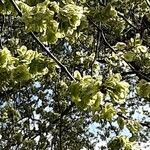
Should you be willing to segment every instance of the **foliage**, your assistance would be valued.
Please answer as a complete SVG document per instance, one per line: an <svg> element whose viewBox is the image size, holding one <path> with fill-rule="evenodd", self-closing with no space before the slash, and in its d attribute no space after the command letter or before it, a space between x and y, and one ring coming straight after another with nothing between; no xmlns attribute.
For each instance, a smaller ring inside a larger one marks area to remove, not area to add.
<svg viewBox="0 0 150 150"><path fill-rule="evenodd" d="M60 1L48 0L0 0L0 89L0 149L47 149L62 150L64 149L79 150L84 148L92 150L97 143L101 141L108 141L107 146L101 148L116 150L123 149L127 150L138 149L137 143L146 142L149 137L149 113L146 107L149 105L150 91L150 45L149 41L150 19L149 11L150 7L150 2L147 0L143 1L139 0L125 0L127 1L115 0L106 1L98 0L93 1L85 0L78 1L72 0L64 0ZM90 126L96 123L98 124L97 133L92 133ZM130 133L123 136L125 128ZM141 119L138 119L137 112Z"/></svg>

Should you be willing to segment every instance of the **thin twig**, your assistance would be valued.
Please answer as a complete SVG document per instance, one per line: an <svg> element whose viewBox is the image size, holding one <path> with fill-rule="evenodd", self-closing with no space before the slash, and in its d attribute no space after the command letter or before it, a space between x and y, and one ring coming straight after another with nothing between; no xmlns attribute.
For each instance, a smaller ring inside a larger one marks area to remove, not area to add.
<svg viewBox="0 0 150 150"><path fill-rule="evenodd" d="M125 15L119 12L117 12L117 15L122 18L132 27L137 30L139 29L134 25L132 24L130 20L129 20L124 16Z"/></svg>

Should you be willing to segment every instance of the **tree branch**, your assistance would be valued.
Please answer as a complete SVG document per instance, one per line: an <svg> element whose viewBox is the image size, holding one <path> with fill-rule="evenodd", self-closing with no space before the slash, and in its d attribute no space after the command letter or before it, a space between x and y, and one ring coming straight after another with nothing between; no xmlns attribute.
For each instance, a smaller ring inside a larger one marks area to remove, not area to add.
<svg viewBox="0 0 150 150"><path fill-rule="evenodd" d="M93 21L91 18L88 18L89 22L91 22L97 29L98 30L101 32L102 36L103 39L105 44L107 45L110 50L116 54L116 52L114 48L110 45L105 36L102 29L94 22ZM126 62L128 65L135 73L139 78L142 78L149 82L150 82L150 79L142 73L141 72L136 70L134 67L135 66L130 65L132 64L128 62L123 58L121 59Z"/></svg>
<svg viewBox="0 0 150 150"><path fill-rule="evenodd" d="M150 1L149 0L145 0L148 6L150 7Z"/></svg>
<svg viewBox="0 0 150 150"><path fill-rule="evenodd" d="M131 23L131 21L126 18L124 14L119 12L120 11L117 11L117 15L122 18L132 27L137 30L139 29L134 25ZM104 4L99 0L99 4L104 7L106 7L106 4ZM150 6L150 2L149 1L149 6ZM145 0L147 1L148 1L149 0ZM147 3L148 3L148 2L147 2Z"/></svg>
<svg viewBox="0 0 150 150"><path fill-rule="evenodd" d="M138 28L134 25L132 24L130 20L129 20L124 16L125 15L117 11L118 16L122 18L132 27L136 30L138 30Z"/></svg>
<svg viewBox="0 0 150 150"><path fill-rule="evenodd" d="M142 78L149 82L150 82L150 79L142 73L141 72L136 70L134 67L133 65L132 67L132 64L128 62L123 58L121 59L126 62L131 69L132 70L134 71L136 75L140 78ZM102 36L104 41L109 48L115 53L116 53L115 49L110 45L106 39L104 34L102 30Z"/></svg>
<svg viewBox="0 0 150 150"><path fill-rule="evenodd" d="M71 80L76 80L74 78L65 66L51 53L44 45L35 35L33 32L30 32L30 33L32 37L40 46L43 50L43 51L47 53L47 55L55 61L60 67L65 73L66 71L66 73ZM22 17L22 12L21 11L14 1L15 0L10 0L10 1L14 7L20 17Z"/></svg>
<svg viewBox="0 0 150 150"><path fill-rule="evenodd" d="M66 71L66 73L71 80L76 80L74 78L65 66L51 53L42 43L35 35L32 31L31 33L30 33L34 40L40 45L44 52L45 51L46 52L48 56L54 60L62 69L65 73Z"/></svg>
<svg viewBox="0 0 150 150"><path fill-rule="evenodd" d="M59 66L68 76L71 80L75 81L75 79L64 65L50 52L44 45L35 35L33 32L30 32L30 33L32 37L40 46L43 50L43 51L47 53L47 55L55 61ZM75 104L72 102L71 103L61 114L61 118L68 113ZM10 0L10 1L14 7L20 17L22 17L22 13L21 11L14 1L15 0ZM58 119L56 119L51 123L53 124L57 123L59 121L59 117Z"/></svg>
<svg viewBox="0 0 150 150"><path fill-rule="evenodd" d="M150 124L147 122L138 122L143 126L149 128L150 128ZM120 113L117 113L118 116L126 120L129 120L129 118Z"/></svg>

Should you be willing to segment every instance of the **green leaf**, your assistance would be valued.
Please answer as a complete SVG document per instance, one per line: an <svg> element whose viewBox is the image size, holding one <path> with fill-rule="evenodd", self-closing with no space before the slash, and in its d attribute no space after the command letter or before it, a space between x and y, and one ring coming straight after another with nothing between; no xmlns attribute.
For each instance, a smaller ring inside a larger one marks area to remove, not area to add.
<svg viewBox="0 0 150 150"><path fill-rule="evenodd" d="M118 124L121 130L124 128L125 124L125 120L123 118L119 117L117 121Z"/></svg>
<svg viewBox="0 0 150 150"><path fill-rule="evenodd" d="M147 51L147 47L142 45L138 45L140 46L137 46L136 50L137 48L137 52L139 52L146 53Z"/></svg>
<svg viewBox="0 0 150 150"><path fill-rule="evenodd" d="M150 83L145 80L141 79L143 80L140 80L136 87L136 88L138 95L139 95L146 98L150 98Z"/></svg>
<svg viewBox="0 0 150 150"><path fill-rule="evenodd" d="M74 73L74 78L78 80L81 80L82 78L80 72L76 70Z"/></svg>
<svg viewBox="0 0 150 150"><path fill-rule="evenodd" d="M106 79L105 84L105 85L108 90L107 92L108 94L111 98L113 102L122 103L124 103L127 96L128 96L129 90L129 84L127 82L123 81L121 81L121 75L119 74L114 74L112 75Z"/></svg>
<svg viewBox="0 0 150 150"><path fill-rule="evenodd" d="M111 119L116 115L116 111L112 104L111 103L107 103L103 109L102 108L101 114L101 118L111 121L109 120L113 120Z"/></svg>
<svg viewBox="0 0 150 150"><path fill-rule="evenodd" d="M12 59L12 57L10 51L6 48L5 48L1 50L0 53L0 67L5 68Z"/></svg>
<svg viewBox="0 0 150 150"><path fill-rule="evenodd" d="M31 79L32 76L31 75L29 72L29 67L28 69L27 65L18 65L17 67L12 70L12 74L11 77L12 75L11 79L17 81L17 82L26 81L30 79Z"/></svg>
<svg viewBox="0 0 150 150"><path fill-rule="evenodd" d="M118 50L124 50L125 49L127 45L125 43L121 42L117 42L117 43L114 47Z"/></svg>
<svg viewBox="0 0 150 150"><path fill-rule="evenodd" d="M136 134L140 131L141 127L141 126L139 122L135 121L128 120L127 125L127 127L133 135L138 135Z"/></svg>
<svg viewBox="0 0 150 150"><path fill-rule="evenodd" d="M118 136L113 139L108 143L108 147L112 150L118 150L122 149L127 150L132 150L133 147L135 143L134 142L130 142L128 138L125 136Z"/></svg>
<svg viewBox="0 0 150 150"><path fill-rule="evenodd" d="M130 51L124 54L124 59L128 62L132 62L135 58L136 54L134 52Z"/></svg>

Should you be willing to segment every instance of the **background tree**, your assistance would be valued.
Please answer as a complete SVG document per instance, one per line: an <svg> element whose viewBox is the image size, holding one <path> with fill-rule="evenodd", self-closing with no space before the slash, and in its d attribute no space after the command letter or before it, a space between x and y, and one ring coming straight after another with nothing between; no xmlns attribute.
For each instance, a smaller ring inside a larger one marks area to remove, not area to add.
<svg viewBox="0 0 150 150"><path fill-rule="evenodd" d="M114 150L139 148L137 143L147 142L149 138L149 117L150 79L149 75L150 71L149 32L149 10L150 5L148 0L144 1L138 0L127 0L123 2L119 0L101 1L102 0L91 1L85 0L79 1L65 0L61 1L39 0L35 1L31 0L5 0L0 2L0 9L1 13L0 18L1 42L0 61L0 108L0 134L0 145L2 149L52 149L61 150L66 149L75 150L84 148L89 149L94 149L95 144L101 141L108 141L107 147L101 147L100 149L110 149ZM97 124L97 133L92 133L89 126L96 122ZM128 135L124 135L125 128L129 132Z"/></svg>

